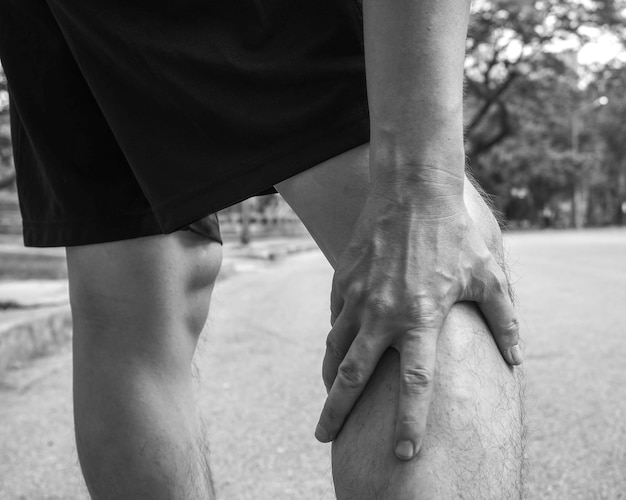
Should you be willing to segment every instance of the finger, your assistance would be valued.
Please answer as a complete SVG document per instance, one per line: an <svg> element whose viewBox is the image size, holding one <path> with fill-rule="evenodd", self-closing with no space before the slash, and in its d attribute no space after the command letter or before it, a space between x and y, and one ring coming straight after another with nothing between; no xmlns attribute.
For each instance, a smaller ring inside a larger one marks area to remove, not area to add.
<svg viewBox="0 0 626 500"><path fill-rule="evenodd" d="M495 340L505 360L512 365L519 365L524 361L519 344L519 322L508 289L508 281L503 271L494 262L494 281L478 304L485 318Z"/></svg>
<svg viewBox="0 0 626 500"><path fill-rule="evenodd" d="M345 312L339 315L327 337L326 344L326 351L324 357L322 368L322 377L328 393L331 389L337 374L338 367L345 357L358 331L358 327L354 322L349 320L349 315Z"/></svg>
<svg viewBox="0 0 626 500"><path fill-rule="evenodd" d="M416 456L421 446L426 430L426 425L433 389L437 342L440 327L438 325L428 330L420 330L407 333L400 350L400 386L395 438L395 454L401 460L410 460ZM443 325L443 319L439 324Z"/></svg>
<svg viewBox="0 0 626 500"><path fill-rule="evenodd" d="M317 439L322 442L332 441L339 432L345 420L365 387L385 349L385 345L379 345L375 336L369 334L362 329L352 343L345 357L338 367L337 375L330 390L319 420L315 433Z"/></svg>

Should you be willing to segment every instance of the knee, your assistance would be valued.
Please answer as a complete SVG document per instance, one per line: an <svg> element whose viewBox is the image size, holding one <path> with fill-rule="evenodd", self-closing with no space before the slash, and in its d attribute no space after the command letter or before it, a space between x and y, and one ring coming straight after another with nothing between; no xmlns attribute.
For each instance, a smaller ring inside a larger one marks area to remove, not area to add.
<svg viewBox="0 0 626 500"><path fill-rule="evenodd" d="M206 320L211 294L221 263L221 246L193 233L180 231L171 235L71 248L67 251L71 301L76 342L102 349L107 347L129 349L133 347L159 349L175 348L182 336L190 339L193 346Z"/></svg>
<svg viewBox="0 0 626 500"><path fill-rule="evenodd" d="M185 321L189 331L199 334L206 322L212 293L222 264L222 246L216 242L203 243L200 247L190 249L187 266L181 274L180 291L176 292L174 300L182 306L185 316Z"/></svg>

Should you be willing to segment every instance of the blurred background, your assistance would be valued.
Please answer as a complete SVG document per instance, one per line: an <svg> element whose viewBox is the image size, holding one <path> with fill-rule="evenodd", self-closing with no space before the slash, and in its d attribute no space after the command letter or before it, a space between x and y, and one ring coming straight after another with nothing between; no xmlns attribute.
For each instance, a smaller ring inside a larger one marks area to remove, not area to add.
<svg viewBox="0 0 626 500"><path fill-rule="evenodd" d="M528 494L530 500L626 500L626 177L626 0L474 0L466 63L466 150L470 168L504 218L506 248L521 321L526 371ZM319 372L329 325L328 302L332 271L291 210L277 194L254 198L220 212L225 259L212 302L210 320L196 359L198 401L209 426L213 472L220 498L236 500L333 500L328 448L316 443L312 434L325 393ZM10 500L86 500L88 496L81 476L74 444L71 395L71 331L64 249L25 249L21 243L21 229L10 140L8 88L0 67L0 498Z"/></svg>
<svg viewBox="0 0 626 500"><path fill-rule="evenodd" d="M468 42L467 75L467 152L473 173L489 193L512 227L586 227L625 223L626 203L626 96L624 89L626 56L624 52L626 6L620 0L548 1L475 1L475 15Z"/></svg>

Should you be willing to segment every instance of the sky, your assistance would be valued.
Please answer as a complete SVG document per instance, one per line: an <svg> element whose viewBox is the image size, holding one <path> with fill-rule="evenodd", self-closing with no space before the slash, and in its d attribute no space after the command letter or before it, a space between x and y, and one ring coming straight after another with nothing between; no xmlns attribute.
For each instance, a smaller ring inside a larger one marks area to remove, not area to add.
<svg viewBox="0 0 626 500"><path fill-rule="evenodd" d="M619 59L626 62L626 52L624 47L619 42L615 36L606 34L607 35L600 35L597 41L588 44L580 49L578 56L578 60L579 64L584 65L597 64L595 63L605 64L614 59Z"/></svg>

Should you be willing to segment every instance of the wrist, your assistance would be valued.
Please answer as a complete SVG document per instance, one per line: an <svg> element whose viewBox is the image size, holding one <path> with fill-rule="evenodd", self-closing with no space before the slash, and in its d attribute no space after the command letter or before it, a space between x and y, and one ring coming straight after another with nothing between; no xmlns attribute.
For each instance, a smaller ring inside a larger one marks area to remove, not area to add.
<svg viewBox="0 0 626 500"><path fill-rule="evenodd" d="M465 161L464 137L462 107L457 105L439 105L437 106L421 105L419 121L405 115L400 111L393 114L393 119L384 121L374 116L372 120L370 147L370 170L372 177L376 177L379 170L403 170L408 166L411 170L414 166L428 165L458 173L462 175Z"/></svg>
<svg viewBox="0 0 626 500"><path fill-rule="evenodd" d="M388 147L384 148L371 148L369 169L371 183L397 183L413 185L421 185L425 188L441 188L460 189L461 194L465 172L465 152L462 141L449 140L429 144L428 147L415 148L411 151L401 148Z"/></svg>
<svg viewBox="0 0 626 500"><path fill-rule="evenodd" d="M465 209L464 196L464 176L433 167L420 165L419 168L407 169L393 175L384 174L370 181L369 196L380 211L397 213L398 210L416 219L439 219L457 215Z"/></svg>
<svg viewBox="0 0 626 500"><path fill-rule="evenodd" d="M370 192L375 193L385 192L400 197L406 192L417 193L426 198L433 196L438 197L442 195L456 196L462 198L464 190L465 175L464 168L464 155L460 155L455 159L444 161L438 160L433 162L407 163L400 164L396 162L385 165L370 165Z"/></svg>

